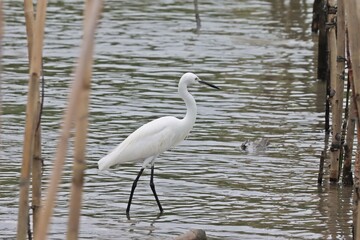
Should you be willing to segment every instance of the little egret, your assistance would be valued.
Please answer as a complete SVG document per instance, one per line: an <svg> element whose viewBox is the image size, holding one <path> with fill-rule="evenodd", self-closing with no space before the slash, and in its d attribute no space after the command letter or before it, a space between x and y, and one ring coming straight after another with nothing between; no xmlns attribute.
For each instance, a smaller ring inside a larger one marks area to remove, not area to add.
<svg viewBox="0 0 360 240"><path fill-rule="evenodd" d="M154 120L142 126L130 135L111 152L100 160L98 162L98 167L100 171L110 168L111 166L127 162L143 162L142 166L138 174L133 183L126 211L128 217L133 196L137 183L145 168L151 167L150 186L160 211L162 214L163 210L156 192L153 179L154 175L154 162L158 155L178 144L188 135L194 124L196 119L197 109L195 100L192 95L188 92L187 86L197 83L201 83L217 89L221 89L214 85L201 80L194 73L185 73L180 79L178 86L178 92L180 96L186 104L187 110L185 117L181 119L171 116L162 117Z"/></svg>

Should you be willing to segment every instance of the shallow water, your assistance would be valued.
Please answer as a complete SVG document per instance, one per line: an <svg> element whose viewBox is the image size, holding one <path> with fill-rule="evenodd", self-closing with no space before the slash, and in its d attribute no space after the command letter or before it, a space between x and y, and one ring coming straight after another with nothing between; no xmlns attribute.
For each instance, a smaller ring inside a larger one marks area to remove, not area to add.
<svg viewBox="0 0 360 240"><path fill-rule="evenodd" d="M315 80L315 66L316 36L311 35L312 1L241 1L229 0L220 2L214 0L200 1L199 6L202 23L201 31L196 32L192 1L161 0L153 1L115 1L106 1L97 35L91 98L87 155L88 168L86 174L80 235L80 239L167 239L193 228L203 228L211 239L351 239L351 189L317 188L319 154L323 148L324 84ZM3 108L1 146L0 234L2 238L13 238L16 232L18 196L18 182L21 160L27 86L27 53L22 2L5 1L6 22L3 58ZM177 94L177 81L185 71L193 71L203 79L221 87L221 92L198 85L190 88L198 103L198 119L191 134L183 144L161 155L156 162L156 187L165 212L160 216L148 184L149 170L141 179L136 190L129 221L124 214L131 185L141 165L126 164L106 173L96 171L97 161L139 126L155 118L167 115L183 116L185 112L184 104ZM82 1L50 1L48 8L44 60L46 83L43 123L43 156L45 160L44 182L46 183L50 173L74 64L79 52L83 6ZM71 167L71 148L50 231L50 239L65 239ZM252 142L266 137L271 145L260 151L242 151L239 146L247 140Z"/></svg>

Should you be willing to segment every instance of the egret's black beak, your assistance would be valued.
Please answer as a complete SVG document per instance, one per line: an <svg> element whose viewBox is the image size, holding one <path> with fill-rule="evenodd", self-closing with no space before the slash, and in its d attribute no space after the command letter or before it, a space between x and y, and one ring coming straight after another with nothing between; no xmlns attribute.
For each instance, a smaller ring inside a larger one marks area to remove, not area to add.
<svg viewBox="0 0 360 240"><path fill-rule="evenodd" d="M199 80L198 82L209 86L216 89L220 90L220 88L214 85L209 83L202 80Z"/></svg>

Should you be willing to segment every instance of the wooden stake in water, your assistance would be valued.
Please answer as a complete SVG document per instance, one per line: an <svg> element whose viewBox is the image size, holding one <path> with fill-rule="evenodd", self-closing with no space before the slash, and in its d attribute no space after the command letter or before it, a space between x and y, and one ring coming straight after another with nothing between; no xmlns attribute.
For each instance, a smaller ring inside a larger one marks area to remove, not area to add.
<svg viewBox="0 0 360 240"><path fill-rule="evenodd" d="M345 76L345 35L346 37L345 28L346 30L345 21L345 17L344 0L338 0L337 3L337 22L336 20L337 28L337 74L338 91L338 97L337 110L341 117L343 108L343 96ZM348 185L352 182L351 167L351 153L350 156L344 150L345 154L342 154L343 150L343 145L347 122L348 118L348 113L347 115L345 111L344 122L344 129L341 135L341 140L340 159L344 155L343 171L343 175L342 177L344 185ZM354 131L352 127L354 124L350 122L348 123L352 125L348 128L351 132L346 135L353 135ZM349 141L352 139L347 136L348 143L345 147L349 147ZM341 124L341 119L339 119L339 124ZM351 112L349 116L353 116ZM351 150L352 148L352 142L351 144ZM347 100L346 107L348 104Z"/></svg>
<svg viewBox="0 0 360 240"><path fill-rule="evenodd" d="M319 31L318 50L318 63L317 74L317 78L324 81L327 81L328 77L327 76L328 63L327 62L327 45L326 26L327 18L326 13L324 9L326 8L326 0L321 0L319 4L319 10L318 15L319 13L318 27Z"/></svg>
<svg viewBox="0 0 360 240"><path fill-rule="evenodd" d="M198 0L194 0L194 7L195 13L196 27L196 31L199 31L201 27L201 22L199 13L198 4Z"/></svg>
<svg viewBox="0 0 360 240"><path fill-rule="evenodd" d="M349 101L348 113L346 131L346 135L344 149L344 158L343 179L343 185L353 185L353 178L351 169L353 150L353 145L354 139L355 129L357 114L356 105L354 101L354 96L350 97L350 89L354 87L350 54L349 43L348 30L347 28L345 32L346 36L346 45L345 43L346 48L347 62L348 72L347 77L348 75L347 82L348 86L347 93L347 102ZM344 2L342 2L343 7L344 9ZM355 92L352 90L352 94Z"/></svg>
<svg viewBox="0 0 360 240"><path fill-rule="evenodd" d="M332 118L332 140L330 148L330 157L331 161L330 174L330 181L334 183L338 182L339 174L339 165L341 142L341 129L343 89L344 85L343 80L339 81L337 77L337 48L336 31L335 25L328 30L329 57L330 79L330 90ZM335 18L336 14L329 14L328 23L334 23ZM328 0L329 8L335 7L335 0Z"/></svg>
<svg viewBox="0 0 360 240"><path fill-rule="evenodd" d="M37 6L37 17L35 22L34 43L32 44L31 57L31 66L29 76L29 84L28 97L26 111L26 121L24 139L23 156L21 169L20 182L19 207L17 231L17 239L26 239L28 230L29 195L30 176L32 165L35 129L36 129L38 117L37 105L39 97L39 81L41 72L42 50L43 46L44 30L46 14L46 8L47 4L46 0L39 0Z"/></svg>

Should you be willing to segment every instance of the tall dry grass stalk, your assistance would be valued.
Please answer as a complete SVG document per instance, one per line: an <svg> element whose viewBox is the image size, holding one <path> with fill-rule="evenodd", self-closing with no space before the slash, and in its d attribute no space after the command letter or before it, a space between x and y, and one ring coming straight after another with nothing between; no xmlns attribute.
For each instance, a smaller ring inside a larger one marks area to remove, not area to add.
<svg viewBox="0 0 360 240"><path fill-rule="evenodd" d="M78 113L78 103L82 101L84 105L84 92L89 91L89 84L86 84L85 78L90 76L88 75L89 68L89 60L91 63L93 49L94 37L98 18L102 5L102 1L98 0L91 0L90 7L88 12L90 17L86 19L86 21L80 55L75 72L74 82L73 83L69 98L69 103L64 117L62 129L57 148L56 154L49 185L47 191L45 202L41 212L39 222L36 229L35 235L35 239L38 240L46 239L46 236L53 211L54 204L55 204L58 186L60 182L65 161L67 147L69 139L71 135L71 131L74 121L80 116ZM79 154L80 158L85 155L84 154ZM76 147L80 150L79 143Z"/></svg>
<svg viewBox="0 0 360 240"><path fill-rule="evenodd" d="M35 19L34 16L33 1L31 0L24 0L24 13L26 25L26 29L28 45L28 55L29 63L31 63L32 55L33 39L34 23Z"/></svg>
<svg viewBox="0 0 360 240"><path fill-rule="evenodd" d="M35 231L38 220L39 213L41 205L41 184L42 170L41 147L41 127L40 123L41 115L40 117L41 112L40 108L41 108L40 98L39 96L37 107L37 116L38 121L34 138L34 144L32 168L32 199L33 221L33 231ZM28 46L28 52L29 66L31 66L32 52L33 45L34 23L35 20L34 15L33 3L32 0L24 0L24 13L25 17L27 38Z"/></svg>
<svg viewBox="0 0 360 240"><path fill-rule="evenodd" d="M88 121L88 110L90 89L92 73L92 64L93 60L91 56L93 55L94 36L87 33L90 29L95 28L97 19L99 18L101 5L95 6L95 1L87 1L86 4L84 14L84 37L83 41L88 41L89 48L87 51L90 56L89 58L80 58L79 61L83 61L85 65L81 77L83 82L78 105L78 109L75 126L76 127L75 140L75 149L73 167L73 172L71 192L67 238L69 240L74 240L78 238L80 222L82 199L84 176L84 172L86 167L85 156L86 139L87 135Z"/></svg>
<svg viewBox="0 0 360 240"><path fill-rule="evenodd" d="M47 0L39 0L37 4L37 16L34 25L33 43L31 47L31 65L29 74L28 95L26 111L26 121L24 138L23 155L21 170L20 183L19 206L17 232L17 239L26 239L28 228L29 197L30 174L31 173L34 144L34 137L37 124L38 116L39 83L40 79L41 71L42 54L46 14Z"/></svg>

